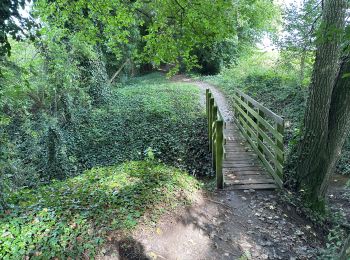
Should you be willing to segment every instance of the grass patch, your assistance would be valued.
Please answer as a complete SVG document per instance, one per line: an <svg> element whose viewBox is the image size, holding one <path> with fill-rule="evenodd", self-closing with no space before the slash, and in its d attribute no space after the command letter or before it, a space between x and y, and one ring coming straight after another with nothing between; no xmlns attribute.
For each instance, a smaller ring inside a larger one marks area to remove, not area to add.
<svg viewBox="0 0 350 260"><path fill-rule="evenodd" d="M196 180L181 170L151 161L134 161L115 166L94 168L79 176L62 181L55 181L51 184L37 189L23 189L11 195L9 199L12 204L13 208L0 215L0 259L49 259L53 258L66 259L70 257L74 259L94 256L98 247L104 240L109 231L116 230L126 230L134 228L145 213L156 213L158 206L163 205L168 209L177 205L189 203L193 193L200 186Z"/></svg>

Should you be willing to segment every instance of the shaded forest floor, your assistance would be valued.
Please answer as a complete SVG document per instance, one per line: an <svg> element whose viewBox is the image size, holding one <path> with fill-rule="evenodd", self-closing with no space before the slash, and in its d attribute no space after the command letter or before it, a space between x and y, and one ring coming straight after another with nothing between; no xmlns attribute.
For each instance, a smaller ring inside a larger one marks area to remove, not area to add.
<svg viewBox="0 0 350 260"><path fill-rule="evenodd" d="M100 255L99 259L243 259L316 259L324 245L322 230L315 227L297 213L297 208L287 205L281 200L277 191L235 191L226 189L221 191L197 191L194 202L190 207L181 207L165 214L156 222L145 221L146 224L141 225L130 235L125 235L119 233L113 234ZM201 90L201 101L203 105L205 88L210 87L226 120L231 120L232 113L223 95L214 87L202 82L194 82ZM186 78L178 77L174 80L189 82Z"/></svg>
<svg viewBox="0 0 350 260"><path fill-rule="evenodd" d="M151 225L142 225L130 236L123 236L119 234L112 238L106 247L104 256L100 256L100 259L316 259L319 249L322 245L321 237L310 223L298 216L292 207L285 207L284 203L278 200L278 196L275 192L267 191L246 192L225 190L209 193L199 193L196 200L191 207L179 208L174 212L170 212L162 216L158 222Z"/></svg>

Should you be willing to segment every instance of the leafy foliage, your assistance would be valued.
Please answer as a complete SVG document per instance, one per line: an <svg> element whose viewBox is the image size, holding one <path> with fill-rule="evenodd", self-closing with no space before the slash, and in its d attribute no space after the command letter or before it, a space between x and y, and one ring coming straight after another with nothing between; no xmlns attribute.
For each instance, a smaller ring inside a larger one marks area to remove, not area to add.
<svg viewBox="0 0 350 260"><path fill-rule="evenodd" d="M20 9L25 9L26 2L28 3L31 1L21 0L3 0L0 6L0 58L6 55L10 56L11 52L11 45L9 41L9 34L13 38L18 40L22 38L26 33L27 35L29 30L33 25L33 21L28 18L22 17L20 13Z"/></svg>
<svg viewBox="0 0 350 260"><path fill-rule="evenodd" d="M195 50L202 49L211 49L213 45L221 45L229 39L242 42L250 42L255 41L262 31L271 30L275 27L270 22L278 11L274 4L265 0L232 2L228 1L185 1L181 0L137 1L130 2L120 1L106 1L102 4L98 1L89 1L81 0L72 2L64 0L54 1L40 0L35 3L34 10L34 15L42 20L41 34L48 36L54 36L56 41L60 39L73 39L77 41L86 43L91 46L102 46L105 53L113 53L119 61L122 57L129 58L137 62L149 62L158 67L164 64L171 64L173 73L177 72L182 66L189 70L197 66L198 59ZM52 27L54 32L50 32Z"/></svg>
<svg viewBox="0 0 350 260"><path fill-rule="evenodd" d="M101 106L87 107L70 107L70 120L64 117L58 121L44 114L36 118L25 113L16 120L10 121L2 128L4 139L2 168L4 183L10 185L5 188L7 192L21 186L33 186L50 181L52 178L61 179L79 174L84 170L97 166L111 165L129 160L140 160L145 158L144 152L150 147L153 151L156 159L187 170L194 175L210 175L210 159L206 149L207 145L206 134L206 121L203 109L199 104L199 90L194 86L188 84L170 83L161 74L153 74L145 77L136 79L126 84L120 84L110 93L110 102Z"/></svg>
<svg viewBox="0 0 350 260"><path fill-rule="evenodd" d="M28 257L32 259L71 258L93 257L96 253L98 247L108 235L110 230L123 229L130 229L136 226L140 220L146 213L155 214L164 207L168 209L177 205L191 202L191 196L198 186L198 182L186 173L179 170L162 164L158 164L153 161L141 161L137 162L130 162L119 165L107 167L97 167L87 171L80 176L62 181L55 181L51 184L37 189L22 189L12 194L9 200L13 207L0 216L0 259L17 259Z"/></svg>
<svg viewBox="0 0 350 260"><path fill-rule="evenodd" d="M131 159L140 159L144 158L143 152L150 147L154 150L156 158L178 167L187 169L194 174L208 174L209 159L205 149L206 145L206 122L204 113L198 102L192 102L199 99L199 91L196 87L186 84L170 84L160 75L154 75L132 81L127 85L122 85L113 92L112 104L102 108L94 109L90 112L79 114L77 119L80 123L69 129L68 135L70 140L67 144L69 151L75 151L76 167L89 168L95 165L106 165Z"/></svg>

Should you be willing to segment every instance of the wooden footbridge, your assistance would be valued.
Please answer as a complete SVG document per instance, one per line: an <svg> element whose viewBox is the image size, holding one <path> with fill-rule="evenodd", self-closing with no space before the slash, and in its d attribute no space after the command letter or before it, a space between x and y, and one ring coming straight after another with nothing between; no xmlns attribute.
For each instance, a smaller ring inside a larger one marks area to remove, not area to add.
<svg viewBox="0 0 350 260"><path fill-rule="evenodd" d="M247 95L236 89L234 93L234 118L233 122L225 122L212 94L208 88L206 91L206 108L208 121L209 143L209 149L212 153L213 168L216 174L217 188L227 187L235 189L274 189L282 187L284 152L283 144L284 124L283 118L277 115Z"/></svg>

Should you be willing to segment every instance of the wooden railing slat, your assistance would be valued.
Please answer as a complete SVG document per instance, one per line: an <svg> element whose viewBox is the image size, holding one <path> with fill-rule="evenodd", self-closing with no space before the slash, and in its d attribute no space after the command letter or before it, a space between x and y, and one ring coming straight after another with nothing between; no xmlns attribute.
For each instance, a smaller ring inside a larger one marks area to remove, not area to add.
<svg viewBox="0 0 350 260"><path fill-rule="evenodd" d="M283 118L279 116L239 90L235 90L233 109L234 109L236 124L255 152L267 170L274 179L277 185L282 187L283 166L284 158L283 136L284 132L284 122ZM217 188L223 188L224 184L224 178L222 170L223 161L226 156L225 146L226 140L224 136L224 128L226 128L226 124L223 119L222 115L216 104L213 96L208 88L206 91L206 112L208 119L209 145L209 149L212 153L212 165L216 175Z"/></svg>
<svg viewBox="0 0 350 260"><path fill-rule="evenodd" d="M268 171L275 180L278 185L282 186L283 167L284 157L283 136L284 130L283 128L284 122L283 118L279 116L239 90L236 89L234 97L234 108L236 121L242 133L256 152ZM266 120L269 119L274 123L274 127Z"/></svg>
<svg viewBox="0 0 350 260"><path fill-rule="evenodd" d="M242 126L243 125L239 125L239 128L241 128L242 133L248 141L253 149L257 154L260 159L268 171L274 179L280 188L281 186L282 188L283 183L280 177L280 176L277 175L275 171L271 165L266 159L263 153L261 153L256 145L251 138L247 135ZM245 124L245 122L242 123Z"/></svg>
<svg viewBox="0 0 350 260"><path fill-rule="evenodd" d="M272 134L278 139L281 141L283 140L283 135L282 135L272 126L262 117L255 111L246 104L239 99L238 97L234 96L235 100L245 107L259 122L260 123L264 125L270 132ZM246 114L245 112L244 114Z"/></svg>
<svg viewBox="0 0 350 260"><path fill-rule="evenodd" d="M265 107L249 96L241 91L237 89L235 89L235 92L239 95L243 97L248 101L249 101L256 107L260 109L268 116L276 122L280 124L281 124L284 122L283 118L279 116L273 112L269 109Z"/></svg>

